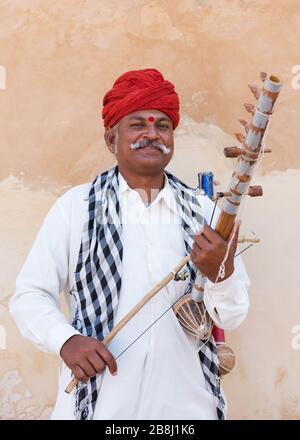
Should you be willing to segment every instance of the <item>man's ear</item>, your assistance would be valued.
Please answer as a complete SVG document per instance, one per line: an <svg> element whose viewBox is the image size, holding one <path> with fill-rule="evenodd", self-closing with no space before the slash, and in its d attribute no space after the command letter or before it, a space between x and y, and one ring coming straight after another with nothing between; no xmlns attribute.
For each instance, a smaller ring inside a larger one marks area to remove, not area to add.
<svg viewBox="0 0 300 440"><path fill-rule="evenodd" d="M116 140L116 130L113 129L109 127L107 127L105 128L104 137L105 141L108 148L111 152L113 152L115 148Z"/></svg>

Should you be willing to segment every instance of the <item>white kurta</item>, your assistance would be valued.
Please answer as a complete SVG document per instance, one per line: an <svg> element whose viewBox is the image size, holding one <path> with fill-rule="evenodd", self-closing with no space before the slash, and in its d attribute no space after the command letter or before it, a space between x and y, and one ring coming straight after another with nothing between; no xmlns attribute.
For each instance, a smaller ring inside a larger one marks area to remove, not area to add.
<svg viewBox="0 0 300 440"><path fill-rule="evenodd" d="M195 341L183 331L172 310L170 310L124 353L117 359L118 375L114 377L105 369L93 419L216 419L215 403L207 388L198 357ZM16 292L10 303L10 309L22 334L42 350L59 353L61 346L72 335L77 333L59 310L59 293L64 287L70 310L74 309L73 298L69 293L69 287L74 284L74 274L87 205L84 199L88 196L89 183L73 188L58 199L47 216L17 279ZM156 284L176 265L185 253L184 242L175 200L167 180L163 189L148 208L144 205L138 193L130 188L120 174L120 198L123 226L122 239L123 247L122 284L119 303L115 319L116 323ZM218 326L227 329L233 329L245 318L248 308L248 294L249 281L239 256L235 262L235 273L226 280L217 284L207 283L204 298L207 309ZM171 305L185 290L188 280L171 283L152 299L114 339L109 346L115 358ZM74 419L74 394L68 395L63 391L71 378L71 371L62 362L59 380L59 391L52 419ZM201 197L205 216L208 221L214 205L207 197Z"/></svg>

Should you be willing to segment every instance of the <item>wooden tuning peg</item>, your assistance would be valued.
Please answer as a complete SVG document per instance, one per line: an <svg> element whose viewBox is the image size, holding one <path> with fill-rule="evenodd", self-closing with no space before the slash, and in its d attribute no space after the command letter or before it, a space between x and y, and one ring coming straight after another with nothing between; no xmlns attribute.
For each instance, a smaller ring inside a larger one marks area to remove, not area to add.
<svg viewBox="0 0 300 440"><path fill-rule="evenodd" d="M261 81L265 81L266 77L268 76L266 72L260 72L260 77Z"/></svg>
<svg viewBox="0 0 300 440"><path fill-rule="evenodd" d="M243 149L236 146L233 146L229 147L225 147L223 151L226 158L235 158L239 156L244 153L244 151ZM271 153L272 151L271 149L267 148L263 150L262 149L262 153Z"/></svg>
<svg viewBox="0 0 300 440"><path fill-rule="evenodd" d="M249 125L248 122L242 119L239 119L240 124L245 128L246 133L248 133L249 129Z"/></svg>
<svg viewBox="0 0 300 440"><path fill-rule="evenodd" d="M244 143L245 139L245 136L243 134L239 133L234 133L234 134L236 138L240 143Z"/></svg>
<svg viewBox="0 0 300 440"><path fill-rule="evenodd" d="M255 107L254 105L249 103L245 103L244 106L247 112L253 115L255 111Z"/></svg>
<svg viewBox="0 0 300 440"><path fill-rule="evenodd" d="M234 146L230 147L225 147L224 150L224 156L228 158L235 158L242 154L243 152L243 150L241 148Z"/></svg>
<svg viewBox="0 0 300 440"><path fill-rule="evenodd" d="M260 239L258 238L254 238L242 236L238 238L238 243L247 243L245 242L252 243L259 243L260 241Z"/></svg>
<svg viewBox="0 0 300 440"><path fill-rule="evenodd" d="M249 188L247 194L248 195L251 197L258 197L263 195L263 191L261 186L249 186Z"/></svg>
<svg viewBox="0 0 300 440"><path fill-rule="evenodd" d="M213 201L215 201L221 198L225 197L229 197L233 194L230 192L217 192L215 198L214 196Z"/></svg>
<svg viewBox="0 0 300 440"><path fill-rule="evenodd" d="M252 92L256 99L260 98L259 97L260 91L260 87L258 85L254 84L250 84L248 85L251 92Z"/></svg>

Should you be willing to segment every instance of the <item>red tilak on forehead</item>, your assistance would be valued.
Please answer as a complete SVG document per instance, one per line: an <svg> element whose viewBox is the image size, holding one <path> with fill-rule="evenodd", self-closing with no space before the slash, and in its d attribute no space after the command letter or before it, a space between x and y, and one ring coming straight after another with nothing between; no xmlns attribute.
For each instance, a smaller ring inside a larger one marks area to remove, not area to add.
<svg viewBox="0 0 300 440"><path fill-rule="evenodd" d="M154 122L155 120L156 119L152 116L148 117L148 119L149 122Z"/></svg>

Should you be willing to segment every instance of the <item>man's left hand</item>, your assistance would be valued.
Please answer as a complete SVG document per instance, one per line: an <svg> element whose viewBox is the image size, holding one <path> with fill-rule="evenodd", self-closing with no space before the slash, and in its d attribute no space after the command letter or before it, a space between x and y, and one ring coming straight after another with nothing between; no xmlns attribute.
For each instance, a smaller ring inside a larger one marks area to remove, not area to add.
<svg viewBox="0 0 300 440"><path fill-rule="evenodd" d="M234 226L228 241L223 240L220 235L209 226L205 225L201 234L196 235L193 237L195 241L191 254L191 260L204 276L205 275L210 281L215 282L217 278L221 264L226 254L229 241L233 238L225 264L225 277L222 279L218 279L218 282L222 281L229 277L234 272L234 256L237 248L240 222L237 222Z"/></svg>

